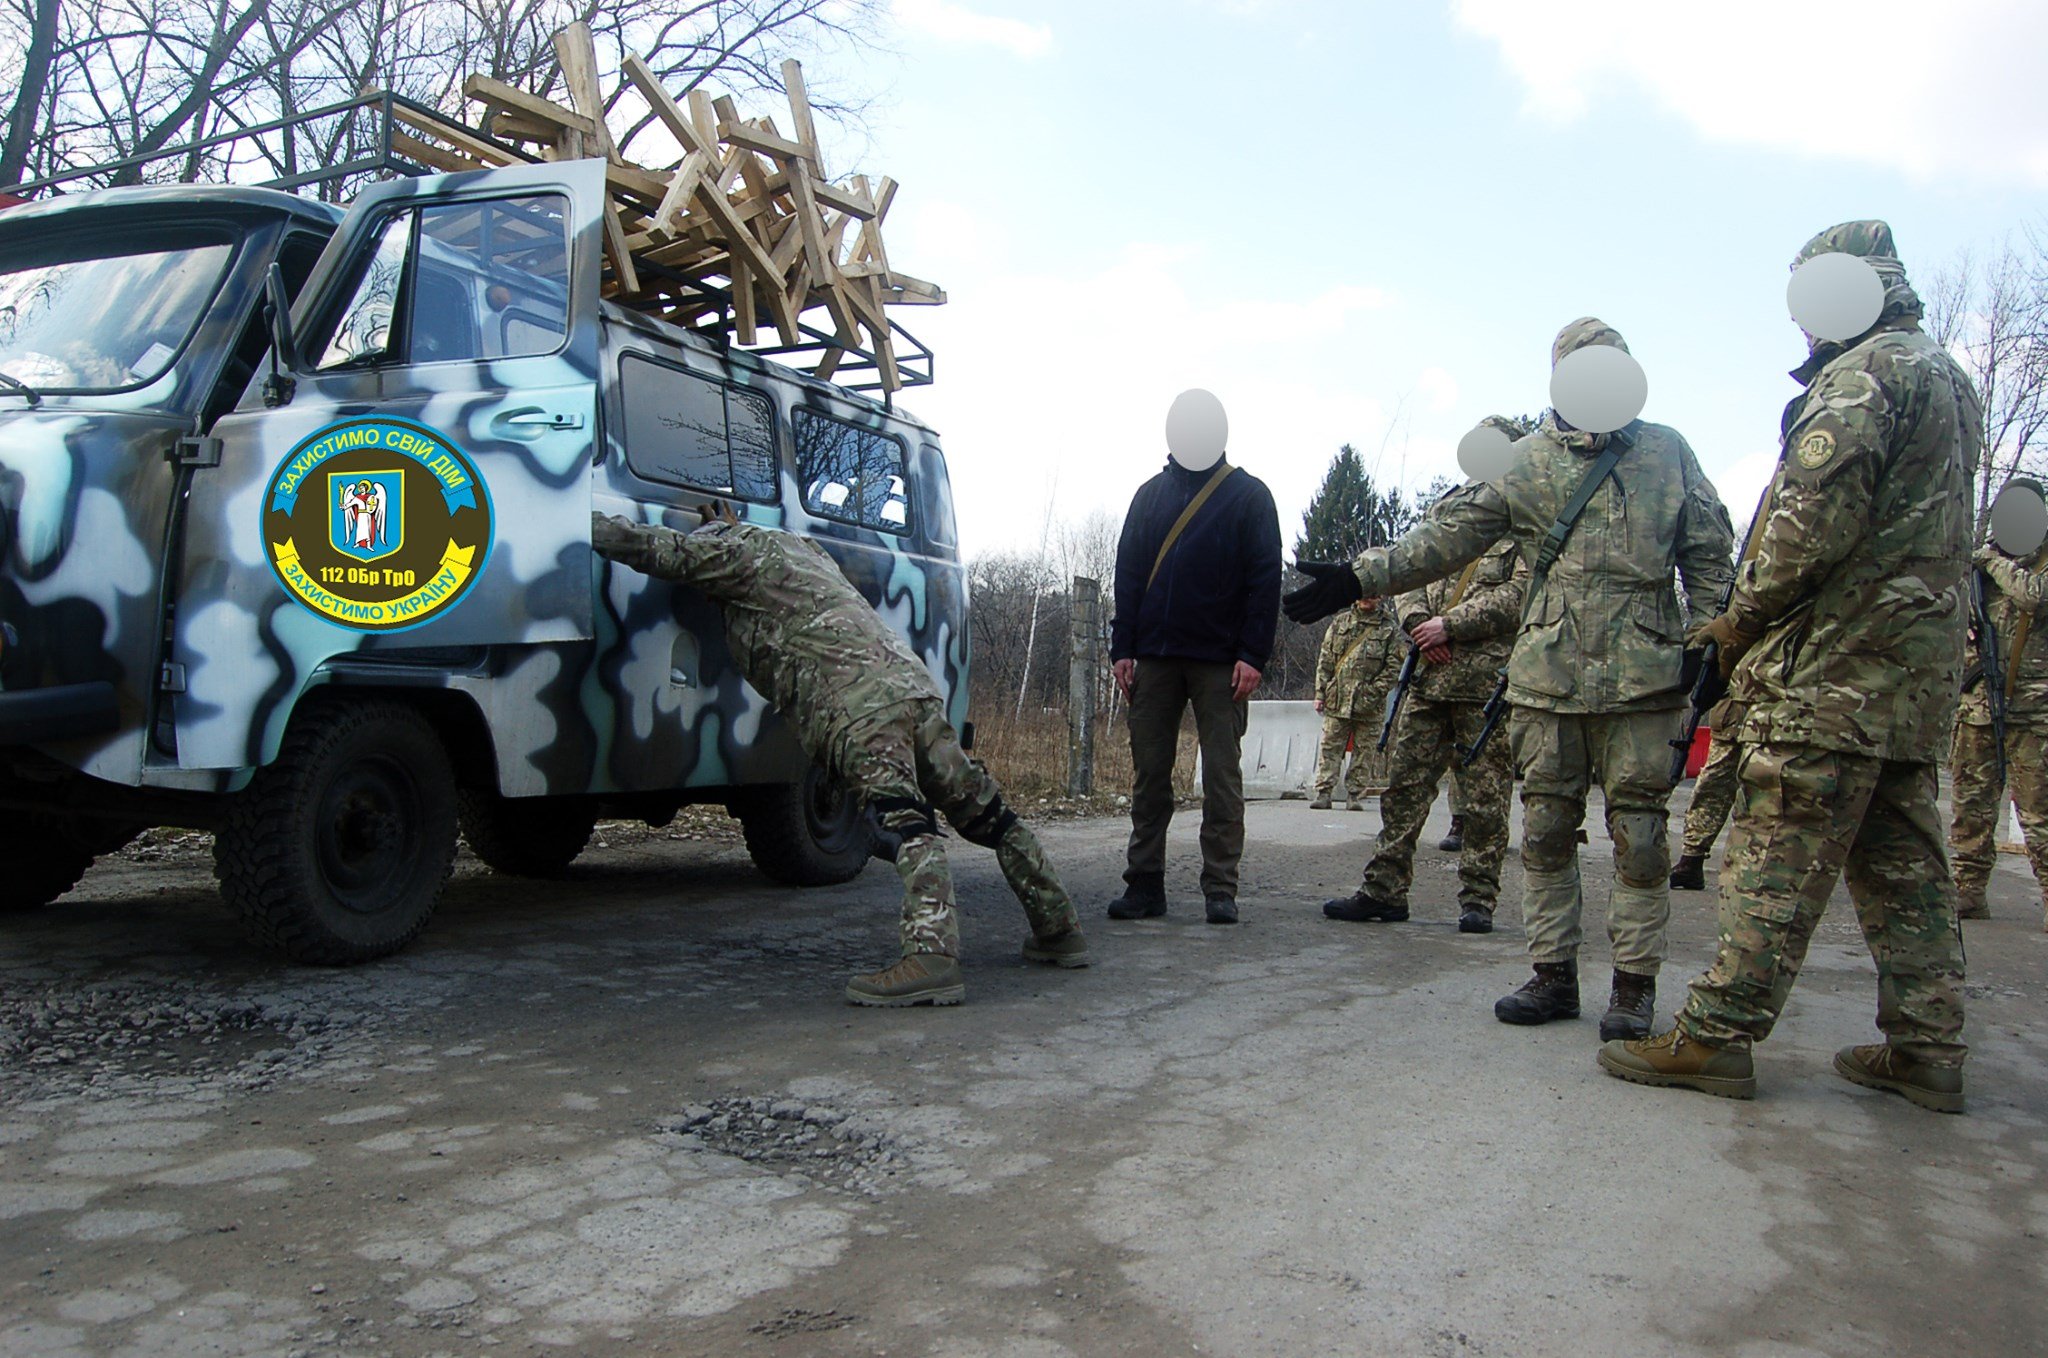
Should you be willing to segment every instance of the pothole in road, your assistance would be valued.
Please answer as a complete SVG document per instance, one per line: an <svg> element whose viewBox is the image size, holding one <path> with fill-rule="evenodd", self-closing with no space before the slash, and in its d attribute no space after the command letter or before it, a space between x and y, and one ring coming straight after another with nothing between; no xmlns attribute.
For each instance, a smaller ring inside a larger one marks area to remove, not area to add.
<svg viewBox="0 0 2048 1358"><path fill-rule="evenodd" d="M734 1096L692 1106L660 1124L661 1132L679 1138L680 1144L726 1154L774 1171L796 1173L831 1188L869 1195L880 1193L892 1177L909 1168L908 1147L898 1138L875 1128L864 1119L826 1106L785 1099Z"/></svg>

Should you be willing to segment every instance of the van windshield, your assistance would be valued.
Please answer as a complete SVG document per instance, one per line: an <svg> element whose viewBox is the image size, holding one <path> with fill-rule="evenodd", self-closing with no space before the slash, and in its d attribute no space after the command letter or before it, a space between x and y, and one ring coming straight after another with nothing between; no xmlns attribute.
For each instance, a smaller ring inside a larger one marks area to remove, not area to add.
<svg viewBox="0 0 2048 1358"><path fill-rule="evenodd" d="M97 234L86 239L39 239L0 249L0 371L39 393L110 392L148 384L169 367L201 319L229 263L234 244L217 233L153 230L124 233L122 240Z"/></svg>

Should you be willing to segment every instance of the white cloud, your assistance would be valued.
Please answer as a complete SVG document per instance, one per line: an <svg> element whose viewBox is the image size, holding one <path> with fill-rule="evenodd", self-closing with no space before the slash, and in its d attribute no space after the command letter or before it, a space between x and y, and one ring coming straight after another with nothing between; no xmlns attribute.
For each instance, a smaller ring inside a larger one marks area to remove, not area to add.
<svg viewBox="0 0 2048 1358"><path fill-rule="evenodd" d="M1627 116L1628 101L1646 95L1714 142L1753 145L1814 156L1900 166L1921 178L1958 171L1993 179L2048 184L2048 107L2039 85L2040 53L2048 47L2048 7L2037 0L1867 0L1852 7L1771 0L1726 0L1714 5L1645 4L1638 0L1455 0L1455 18L1468 30L1492 40L1525 87L1527 112L1551 120Z"/></svg>
<svg viewBox="0 0 2048 1358"><path fill-rule="evenodd" d="M1052 30L1048 25L1027 23L1016 19L984 15L949 0L892 0L891 11L896 21L904 27L947 43L1001 47L1020 57L1033 58L1045 55L1052 48Z"/></svg>

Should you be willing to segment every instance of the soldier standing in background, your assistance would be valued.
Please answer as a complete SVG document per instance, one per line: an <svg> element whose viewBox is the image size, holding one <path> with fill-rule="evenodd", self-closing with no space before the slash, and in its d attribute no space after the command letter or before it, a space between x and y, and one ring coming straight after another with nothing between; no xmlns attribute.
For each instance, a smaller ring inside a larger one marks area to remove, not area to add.
<svg viewBox="0 0 2048 1358"><path fill-rule="evenodd" d="M1422 662L1396 720L1388 766L1388 785L1380 800L1382 828L1357 893L1324 904L1326 917L1357 922L1406 920L1415 846L1444 774L1450 771L1470 838L1459 859L1459 930L1470 933L1490 933L1508 837L1508 809L1514 778L1506 741L1490 741L1472 766L1461 766L1461 753L1473 746L1484 723L1483 708L1512 650L1529 573L1512 538L1503 538L1456 577L1446 577L1400 597L1394 608L1404 629L1422 649Z"/></svg>
<svg viewBox="0 0 2048 1358"><path fill-rule="evenodd" d="M1496 484L1474 482L1451 491L1425 519L1390 547L1366 550L1346 568L1300 563L1315 582L1286 596L1290 617L1308 622L1356 599L1415 588L1456 571L1509 535L1531 563L1582 487L1590 493L1544 580L1535 580L1507 668L1512 754L1523 781L1524 913L1534 977L1494 1007L1501 1022L1527 1024L1577 1017L1581 895L1576 848L1587 792L1596 778L1603 788L1616 865L1608 918L1615 977L1602 1034L1647 1033L1669 915L1667 819L1670 747L1683 709L1683 622L1672 583L1674 567L1683 578L1690 609L1701 622L1731 576L1733 535L1728 513L1678 431L1637 420L1611 435L1575 429L1550 410L1538 431L1516 444L1514 462ZM1627 348L1616 331L1591 316L1567 325L1553 344L1552 365L1588 344ZM1618 461L1593 485L1590 477L1618 441Z"/></svg>
<svg viewBox="0 0 2048 1358"><path fill-rule="evenodd" d="M788 721L805 751L839 778L876 813L884 829L900 839L893 858L904 888L900 961L875 973L854 977L846 992L850 1003L886 1007L956 1004L964 997L953 886L933 803L966 841L992 849L1033 930L1022 954L1028 960L1066 967L1087 966L1088 952L1073 905L1034 835L1005 804L994 778L962 750L946 716L944 700L924 663L878 615L818 544L789 532L713 518L708 507L704 526L687 534L593 513L592 546L600 555L645 574L686 583L720 605L732 658L746 679Z"/></svg>
<svg viewBox="0 0 2048 1358"><path fill-rule="evenodd" d="M1395 626L1388 610L1361 602L1333 617L1321 642L1315 682L1315 708L1322 718L1322 737L1310 809L1331 809L1333 791L1343 768L1347 746L1353 751L1346 779L1347 810L1362 812L1368 753L1378 741L1387 696L1399 666L1393 658Z"/></svg>
<svg viewBox="0 0 2048 1358"><path fill-rule="evenodd" d="M1830 228L1806 243L1797 262L1836 252L1865 258L1884 288L1877 321L1840 343L1809 336L1810 358L1793 374L1808 387L1785 411L1781 451L1761 540L1727 610L1693 634L1694 645L1714 642L1748 706L1742 724L1741 792L1721 881L1720 952L1668 1032L1649 1040L1607 1043L1598 1062L1620 1079L1744 1098L1755 1095L1751 1046L1771 1033L1837 879L1844 874L1879 977L1878 1024L1889 1043L1843 1048L1834 1069L1851 1082L1899 1093L1924 1108L1963 1110L1963 956L1937 803L1937 756L1952 723L1963 665L1961 589L1969 563L1968 500L1982 446L1982 409L1966 373L1917 323L1921 310L1883 221L1861 221Z"/></svg>
<svg viewBox="0 0 2048 1358"><path fill-rule="evenodd" d="M1698 775L1683 824L1681 854L1670 875L1672 889L1704 890L1704 863L1730 814L1738 787L1737 771L1741 748L1735 734L1741 720L1742 704L1726 697L1709 712L1710 746L1708 759Z"/></svg>
<svg viewBox="0 0 2048 1358"><path fill-rule="evenodd" d="M2048 894L2048 621L2041 612L2048 604L2048 545L2019 561L1987 543L1976 553L1975 564L1987 575L1992 592L1985 602L1997 628L2004 665L2006 765L2036 883ZM1977 681L1966 686L1957 710L1951 765L1954 814L1950 834L1959 919L1989 918L1987 886L1996 855L1996 832L2005 790L1999 779L1986 683L1979 668ZM2048 929L2048 905L2044 905L2044 929Z"/></svg>

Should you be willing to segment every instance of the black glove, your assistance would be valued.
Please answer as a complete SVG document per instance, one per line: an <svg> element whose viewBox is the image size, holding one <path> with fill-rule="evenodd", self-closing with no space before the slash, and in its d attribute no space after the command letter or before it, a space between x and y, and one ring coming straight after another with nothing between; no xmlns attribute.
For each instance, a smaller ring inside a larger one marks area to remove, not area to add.
<svg viewBox="0 0 2048 1358"><path fill-rule="evenodd" d="M1339 612L1364 596L1360 581L1349 563L1330 563L1297 561L1296 567L1301 573L1310 577L1310 583L1283 596L1282 607L1287 617L1298 623L1310 623Z"/></svg>

